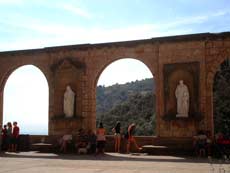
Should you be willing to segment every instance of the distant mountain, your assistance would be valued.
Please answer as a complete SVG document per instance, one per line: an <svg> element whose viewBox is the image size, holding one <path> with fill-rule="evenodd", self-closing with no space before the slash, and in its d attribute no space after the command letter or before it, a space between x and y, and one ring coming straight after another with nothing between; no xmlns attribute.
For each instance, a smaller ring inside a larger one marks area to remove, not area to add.
<svg viewBox="0 0 230 173"><path fill-rule="evenodd" d="M130 123L136 123L137 127L136 128L136 135L154 135L155 119L155 85L154 81L151 77L150 79L146 79L142 80L119 85L120 84L116 84L108 87L100 86L97 87L97 122L102 121L108 133L108 134L112 134L111 130L114 126L117 121L120 121L125 132Z"/></svg>
<svg viewBox="0 0 230 173"><path fill-rule="evenodd" d="M131 82L124 84L117 84L107 87L101 86L101 85L97 87L96 103L96 107L97 113L103 113L107 112L113 108L114 106L118 105L127 100L129 96L134 94L137 93L143 93L141 94L147 93L151 93L155 94L155 84L153 78L149 78L149 79L140 80L140 81Z"/></svg>

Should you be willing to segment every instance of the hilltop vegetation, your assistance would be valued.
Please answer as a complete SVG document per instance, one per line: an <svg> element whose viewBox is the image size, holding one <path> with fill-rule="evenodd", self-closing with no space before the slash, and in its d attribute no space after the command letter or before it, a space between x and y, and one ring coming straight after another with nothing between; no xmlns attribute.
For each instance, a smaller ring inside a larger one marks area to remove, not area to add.
<svg viewBox="0 0 230 173"><path fill-rule="evenodd" d="M215 132L221 132L227 135L230 135L230 61L229 59L227 60L221 64L221 66L219 70L216 74L214 82L214 122Z"/></svg>
<svg viewBox="0 0 230 173"><path fill-rule="evenodd" d="M120 121L124 132L127 130L128 124L132 123L136 123L137 127L135 133L137 135L152 135L156 132L154 131L155 127L155 96L154 92L155 88L154 80L151 78L146 80L137 81L120 85L116 84L108 87L100 86L97 87L97 123L101 121L103 122L108 134L112 133L111 129L113 128L117 121Z"/></svg>

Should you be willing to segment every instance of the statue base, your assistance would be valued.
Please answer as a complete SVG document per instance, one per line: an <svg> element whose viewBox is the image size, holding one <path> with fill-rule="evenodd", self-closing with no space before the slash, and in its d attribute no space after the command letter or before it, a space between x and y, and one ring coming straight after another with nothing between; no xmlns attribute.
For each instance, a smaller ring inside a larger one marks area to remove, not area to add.
<svg viewBox="0 0 230 173"><path fill-rule="evenodd" d="M179 118L188 118L188 114L176 114L176 117Z"/></svg>

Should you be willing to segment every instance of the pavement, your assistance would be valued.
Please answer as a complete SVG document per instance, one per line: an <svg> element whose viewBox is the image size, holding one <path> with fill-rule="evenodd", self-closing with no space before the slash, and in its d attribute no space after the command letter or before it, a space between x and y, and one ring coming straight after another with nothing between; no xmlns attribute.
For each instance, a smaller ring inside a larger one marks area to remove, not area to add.
<svg viewBox="0 0 230 173"><path fill-rule="evenodd" d="M0 173L68 173L128 173L157 173L161 172L166 173L200 173L198 172L207 173L222 173L220 172L230 173L230 162L228 161L204 158L186 157L164 156L150 156L146 154L142 153L125 154L111 153L107 153L104 155L96 155L98 156L90 155L64 154L40 153L32 151L30 152L8 153L9 152L0 153Z"/></svg>

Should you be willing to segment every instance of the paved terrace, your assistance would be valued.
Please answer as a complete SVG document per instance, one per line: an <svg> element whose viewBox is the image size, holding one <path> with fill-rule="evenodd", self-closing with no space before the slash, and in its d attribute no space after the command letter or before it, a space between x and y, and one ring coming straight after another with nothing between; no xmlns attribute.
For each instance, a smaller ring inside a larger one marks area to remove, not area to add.
<svg viewBox="0 0 230 173"><path fill-rule="evenodd" d="M167 173L200 173L198 172L206 173L215 172L219 173L221 172L230 173L230 166L229 162L225 162L218 160L209 160L206 158L178 157L170 156L151 156L144 154L125 154L107 153L103 156L83 155L64 154L60 155L49 153L25 152L18 153L0 153L0 173L68 173L121 173L156 173L160 172Z"/></svg>

